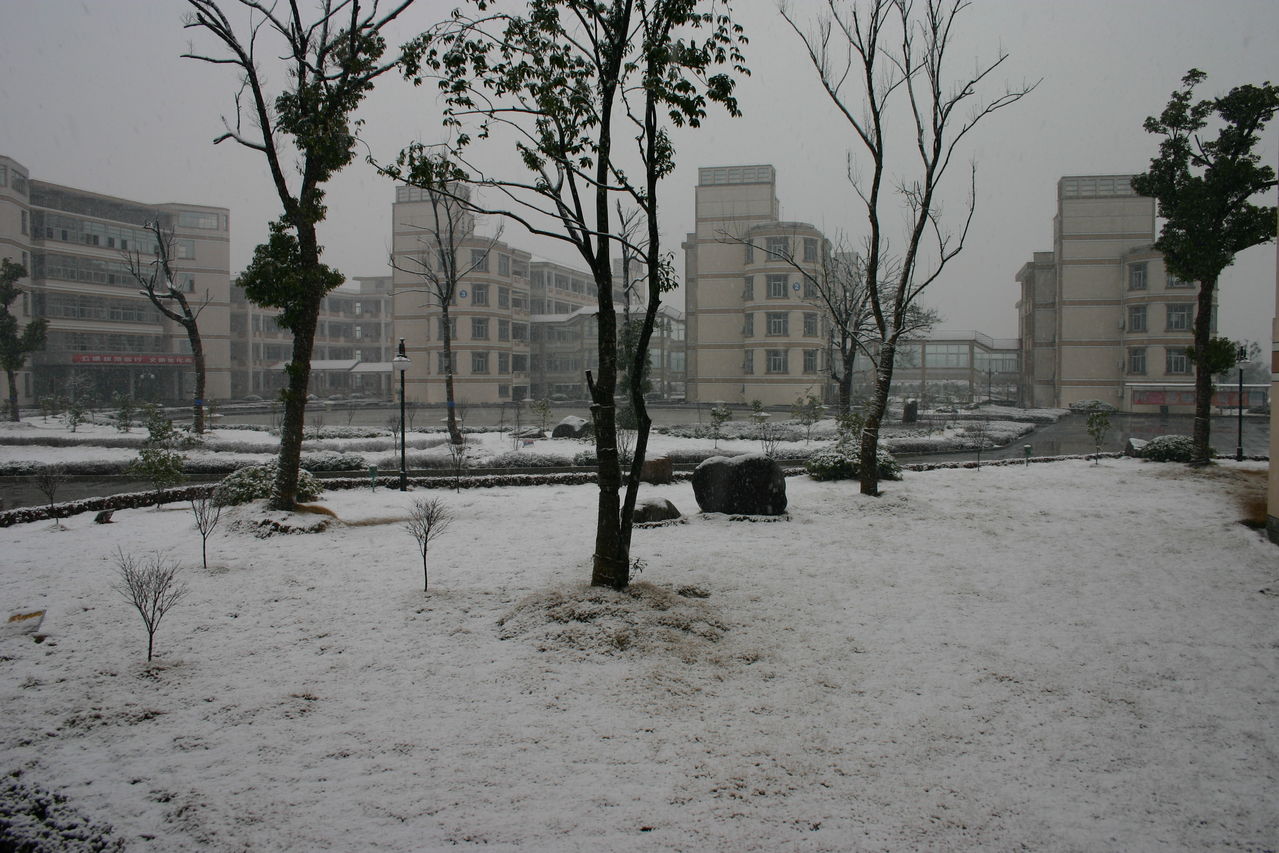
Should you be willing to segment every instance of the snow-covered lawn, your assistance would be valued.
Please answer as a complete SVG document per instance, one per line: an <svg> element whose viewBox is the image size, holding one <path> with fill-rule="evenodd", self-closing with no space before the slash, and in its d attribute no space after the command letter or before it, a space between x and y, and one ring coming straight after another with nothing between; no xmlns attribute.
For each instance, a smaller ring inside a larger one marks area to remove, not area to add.
<svg viewBox="0 0 1279 853"><path fill-rule="evenodd" d="M109 822L133 851L431 851L454 847L536 851L1083 850L1273 849L1279 842L1279 596L1279 551L1244 525L1234 492L1263 466L1227 463L1209 469L1109 460L910 474L877 499L859 496L855 483L789 479L790 518L761 524L698 515L689 484L645 488L690 514L685 524L635 531L634 552L646 564L628 595L588 590L595 486L324 494L323 504L341 520L322 533L256 539L225 520L210 540L210 570L199 568L200 543L188 507L122 511L105 527L85 516L0 530L0 603L8 613L47 610L40 644L27 635L0 638L0 770L64 795L87 818ZM116 548L140 554L155 548L183 563L191 594L159 626L156 664L147 667L142 622L112 588ZM431 592L421 590L421 563L402 522L411 499L443 497L458 518L431 550Z"/></svg>

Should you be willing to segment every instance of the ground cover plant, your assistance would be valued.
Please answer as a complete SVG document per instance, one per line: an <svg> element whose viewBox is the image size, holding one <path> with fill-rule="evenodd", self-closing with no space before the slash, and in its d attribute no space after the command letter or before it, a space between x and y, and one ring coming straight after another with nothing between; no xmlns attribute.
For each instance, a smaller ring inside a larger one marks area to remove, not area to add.
<svg viewBox="0 0 1279 853"><path fill-rule="evenodd" d="M788 477L789 520L760 525L697 513L688 483L643 488L645 496L668 499L687 514L686 524L635 531L643 572L627 592L587 588L583 570L592 532L574 521L594 508L594 486L470 489L445 495L455 516L444 548L432 549L430 591L423 591L422 557L403 529L414 501L444 493L386 489L325 492L323 532L261 539L225 522L213 532L218 566L201 569L189 507L117 511L110 526L75 515L61 532L39 523L0 529L6 600L22 611L46 610L41 638L7 637L0 652L0 755L34 787L61 795L87 825L109 823L130 850L350 850L411 851L452 847L639 850L1056 849L1266 849L1279 834L1271 781L1279 771L1273 651L1279 640L1275 549L1242 519L1239 495L1265 466L1227 461L1203 470L1118 459L911 473L872 499L847 483ZM137 614L110 589L117 546L182 556L188 596L166 616L154 662L141 660Z"/></svg>

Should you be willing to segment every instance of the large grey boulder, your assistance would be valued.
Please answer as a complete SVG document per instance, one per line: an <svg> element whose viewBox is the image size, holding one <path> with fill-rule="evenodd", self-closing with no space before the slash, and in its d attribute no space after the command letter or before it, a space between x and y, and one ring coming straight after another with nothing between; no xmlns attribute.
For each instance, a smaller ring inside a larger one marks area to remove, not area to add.
<svg viewBox="0 0 1279 853"><path fill-rule="evenodd" d="M565 417L560 423L555 426L552 432L552 438L581 438L586 434L589 423L586 419L576 416L569 415Z"/></svg>
<svg viewBox="0 0 1279 853"><path fill-rule="evenodd" d="M787 507L785 478L781 467L773 460L762 454L747 454L733 457L716 456L705 460L693 471L692 482L696 499L701 511L748 515L782 515Z"/></svg>

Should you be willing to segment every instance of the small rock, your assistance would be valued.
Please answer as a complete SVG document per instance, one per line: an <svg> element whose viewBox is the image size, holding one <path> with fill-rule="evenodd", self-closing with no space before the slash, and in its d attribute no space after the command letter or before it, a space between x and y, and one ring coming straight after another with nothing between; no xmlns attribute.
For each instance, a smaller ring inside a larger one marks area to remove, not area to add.
<svg viewBox="0 0 1279 853"><path fill-rule="evenodd" d="M646 498L638 501L634 511L633 522L638 523L650 523L676 519L682 516L679 510L668 500L660 498Z"/></svg>

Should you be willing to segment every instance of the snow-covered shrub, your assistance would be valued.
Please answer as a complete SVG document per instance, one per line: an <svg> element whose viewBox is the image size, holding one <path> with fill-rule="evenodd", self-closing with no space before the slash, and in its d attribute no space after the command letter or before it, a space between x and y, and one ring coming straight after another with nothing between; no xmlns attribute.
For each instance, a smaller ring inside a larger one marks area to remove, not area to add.
<svg viewBox="0 0 1279 853"><path fill-rule="evenodd" d="M1072 402L1068 408L1073 412L1086 412L1095 411L1116 412L1117 408L1113 405L1100 400L1091 399Z"/></svg>
<svg viewBox="0 0 1279 853"><path fill-rule="evenodd" d="M570 463L563 455L530 452L526 451L509 451L485 460L481 467L492 468L518 468L561 467Z"/></svg>
<svg viewBox="0 0 1279 853"><path fill-rule="evenodd" d="M352 471L365 469L367 465L364 457L355 454L345 453L330 450L303 454L301 458L301 466L310 471Z"/></svg>
<svg viewBox="0 0 1279 853"><path fill-rule="evenodd" d="M817 450L810 454L805 464L806 471L815 480L860 479L860 449L856 443L838 443L829 447ZM889 453L880 449L877 455L878 478L882 480L902 480L902 470L900 463Z"/></svg>
<svg viewBox="0 0 1279 853"><path fill-rule="evenodd" d="M264 464L242 468L223 479L216 488L215 496L224 506L237 505L269 497L271 494L278 466L277 462L273 461ZM305 469L299 471L296 499L303 502L315 500L323 490L320 482Z"/></svg>
<svg viewBox="0 0 1279 853"><path fill-rule="evenodd" d="M1151 439L1136 453L1139 457L1150 461L1163 462L1181 462L1186 463L1196 460L1194 441L1191 437L1182 435L1163 435Z"/></svg>

